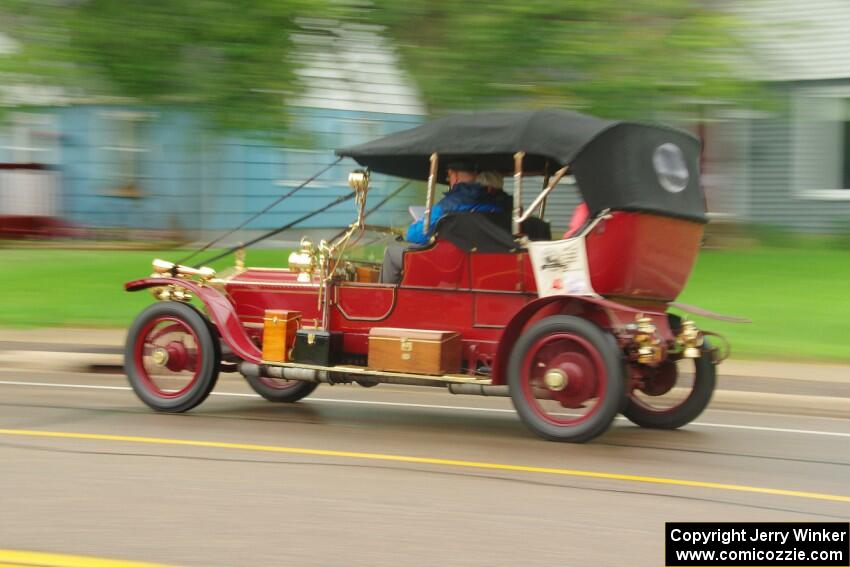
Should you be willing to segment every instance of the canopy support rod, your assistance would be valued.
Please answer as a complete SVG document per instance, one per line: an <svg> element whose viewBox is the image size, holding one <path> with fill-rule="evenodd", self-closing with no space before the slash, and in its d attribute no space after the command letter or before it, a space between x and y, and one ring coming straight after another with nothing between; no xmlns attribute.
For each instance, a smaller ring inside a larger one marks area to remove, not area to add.
<svg viewBox="0 0 850 567"><path fill-rule="evenodd" d="M380 209L385 204L397 195L411 184L411 181L407 181L401 185L374 206L370 210L366 211L363 217L364 221L373 213ZM334 236L330 241L333 242L345 235L348 229L347 227Z"/></svg>
<svg viewBox="0 0 850 567"><path fill-rule="evenodd" d="M423 234L427 234L430 228L430 218L434 197L436 181L438 169L438 154L435 152L430 155L430 166L427 187L426 203L425 207L423 223Z"/></svg>
<svg viewBox="0 0 850 567"><path fill-rule="evenodd" d="M542 188L544 190L548 187L550 180L550 163L547 159L544 166L544 176ZM543 201L540 210L539 217L545 221L546 208L548 200L548 195Z"/></svg>
<svg viewBox="0 0 850 567"><path fill-rule="evenodd" d="M527 210L520 217L514 217L515 224L520 224L529 218L534 211L543 203L551 192L562 178L569 171L569 166L565 166L557 171L548 186L537 197L529 206Z"/></svg>
<svg viewBox="0 0 850 567"><path fill-rule="evenodd" d="M287 193L283 195L268 205L262 210L256 213L242 222L241 224L211 241L201 248L181 259L175 264L183 264L192 258L205 251L225 238L241 229L260 216L264 214L283 201L295 194L341 161L344 157L338 157L335 161L328 165L296 187Z"/></svg>
<svg viewBox="0 0 850 567"><path fill-rule="evenodd" d="M522 206L522 191L523 161L526 153L521 151L514 154L513 198L512 231L513 235L518 235L520 231L520 226L523 209Z"/></svg>
<svg viewBox="0 0 850 567"><path fill-rule="evenodd" d="M203 264L211 263L225 257L239 249L249 247L263 240L276 235L297 225L304 221L321 213L340 203L351 199L355 197L357 193L351 192L347 194L339 197L333 201L314 211L306 214L291 222L281 227L268 232L253 239L244 244L233 247L209 259L205 262L197 264L193 267L199 267Z"/></svg>

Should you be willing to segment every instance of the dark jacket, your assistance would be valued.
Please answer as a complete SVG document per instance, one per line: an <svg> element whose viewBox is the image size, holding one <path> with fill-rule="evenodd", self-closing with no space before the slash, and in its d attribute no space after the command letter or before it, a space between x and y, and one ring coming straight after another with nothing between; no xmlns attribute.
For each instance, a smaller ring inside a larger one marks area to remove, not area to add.
<svg viewBox="0 0 850 567"><path fill-rule="evenodd" d="M443 199L432 207L430 218L430 225L427 234L423 229L424 217L411 224L407 231L406 240L418 244L424 244L428 242L438 221L447 214L461 212L480 212L485 213L500 212L501 206L496 202L479 183L458 183L445 193Z"/></svg>

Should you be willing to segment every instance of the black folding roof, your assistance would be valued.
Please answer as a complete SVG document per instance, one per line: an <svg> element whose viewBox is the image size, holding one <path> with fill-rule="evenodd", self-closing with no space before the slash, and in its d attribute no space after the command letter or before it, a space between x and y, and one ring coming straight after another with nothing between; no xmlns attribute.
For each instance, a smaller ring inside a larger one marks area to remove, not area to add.
<svg viewBox="0 0 850 567"><path fill-rule="evenodd" d="M513 154L519 151L526 152L524 167L527 172L541 172L548 160L552 171L571 162L581 149L601 132L618 123L570 111L550 109L531 111L496 111L467 113L448 116L410 129L394 133L370 142L336 151L337 155L352 158L376 172L412 179L427 180L430 154L436 152L440 155L441 171L440 180L444 178L445 164L455 157L474 161L481 170L491 169L508 173L513 171Z"/></svg>
<svg viewBox="0 0 850 567"><path fill-rule="evenodd" d="M526 152L523 167L526 175L551 173L568 164L592 213L607 209L655 212L705 222L705 202L699 180L700 142L688 133L666 127L602 119L570 111L551 109L528 111L489 111L452 115L353 147L335 150L337 155L351 158L375 172L411 179L427 180L430 154L437 152L439 156L438 182L445 181L445 165L456 158L475 163L479 170L493 170L512 176L515 152ZM679 165L677 179L684 185L672 188L658 168L669 162L671 152Z"/></svg>

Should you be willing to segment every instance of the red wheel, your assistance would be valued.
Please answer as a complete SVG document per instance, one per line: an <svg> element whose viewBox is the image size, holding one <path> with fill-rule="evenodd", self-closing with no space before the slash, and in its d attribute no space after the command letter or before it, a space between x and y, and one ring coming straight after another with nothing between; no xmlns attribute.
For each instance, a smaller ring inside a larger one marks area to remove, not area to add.
<svg viewBox="0 0 850 567"><path fill-rule="evenodd" d="M623 415L637 425L650 428L674 429L683 426L697 418L709 404L716 384L716 372L706 343L703 347L703 355L697 359L682 359L677 362L666 361L656 369L647 372L641 384L630 393Z"/></svg>
<svg viewBox="0 0 850 567"><path fill-rule="evenodd" d="M317 388L318 384L310 382L272 378L268 377L255 377L245 375L246 380L253 390L266 399L273 402L281 402L288 403L295 402L305 397L311 393Z"/></svg>
<svg viewBox="0 0 850 567"><path fill-rule="evenodd" d="M553 316L542 320L523 333L513 349L508 366L508 382L512 400L517 411L527 426L540 436L551 440L577 442L588 441L606 430L618 412L625 389L620 353L613 339L593 323L573 316Z"/></svg>
<svg viewBox="0 0 850 567"><path fill-rule="evenodd" d="M215 385L218 375L220 352L218 341L213 338L206 320L191 306L176 302L165 302L152 305L138 316L129 330L125 354L125 366L130 384L141 400L151 407L160 411L181 412L196 406L206 398Z"/></svg>

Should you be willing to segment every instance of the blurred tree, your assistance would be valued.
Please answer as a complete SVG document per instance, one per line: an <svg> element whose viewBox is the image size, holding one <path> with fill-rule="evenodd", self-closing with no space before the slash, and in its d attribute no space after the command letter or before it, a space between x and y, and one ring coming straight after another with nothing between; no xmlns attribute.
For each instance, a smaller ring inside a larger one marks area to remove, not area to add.
<svg viewBox="0 0 850 567"><path fill-rule="evenodd" d="M483 106L549 106L578 108L601 115L647 117L661 111L693 110L703 104L728 103L756 92L730 68L742 51L740 24L731 16L700 0L499 0L480 1L440 0L374 0L367 17L386 25L399 44L407 67L412 71L432 111Z"/></svg>
<svg viewBox="0 0 850 567"><path fill-rule="evenodd" d="M702 0L407 0L144 0L0 0L0 32L13 37L19 49L0 58L1 83L60 86L72 94L125 96L144 102L190 103L205 108L223 128L283 127L286 119L285 99L300 89L291 41L301 15L382 24L400 47L403 65L411 72L432 112L487 106L550 106L578 108L602 115L650 117L658 111L692 110L702 104L733 101L748 92L747 84L731 76L729 67L742 48L733 18Z"/></svg>
<svg viewBox="0 0 850 567"><path fill-rule="evenodd" d="M323 11L323 0L146 0L140 3L123 0L0 0L0 31L15 39L16 51L0 58L0 71L5 85L16 84L61 86L71 95L128 97L141 102L191 103L208 111L219 125L226 128L282 126L285 115L285 97L298 90L297 62L290 59L291 36L299 16Z"/></svg>

